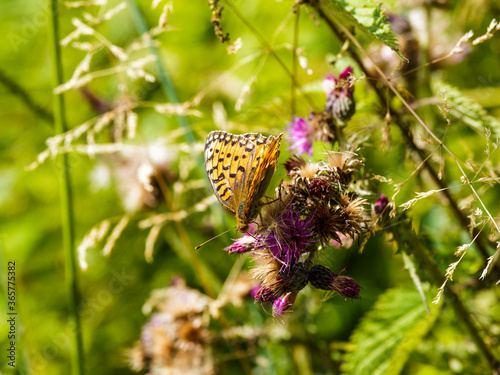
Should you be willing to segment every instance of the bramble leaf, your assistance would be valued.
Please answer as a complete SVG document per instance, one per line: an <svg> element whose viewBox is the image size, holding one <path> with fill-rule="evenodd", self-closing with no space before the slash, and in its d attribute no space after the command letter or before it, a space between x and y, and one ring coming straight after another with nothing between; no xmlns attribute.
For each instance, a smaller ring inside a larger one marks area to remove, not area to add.
<svg viewBox="0 0 500 375"><path fill-rule="evenodd" d="M400 51L400 47L396 38L391 28L391 24L387 20L387 16L381 6L383 4L377 4L372 0L326 0L322 2L345 21L349 22L370 36L379 40L396 52L401 59L407 61Z"/></svg>
<svg viewBox="0 0 500 375"><path fill-rule="evenodd" d="M426 309L417 290L408 288L395 288L389 290L381 296L375 304L373 309L368 313L356 329L351 337L351 341L354 345L353 350L346 355L346 360L342 367L342 373L346 375L354 375L369 374L373 375L384 374L399 374L403 368L411 353L417 346L433 325L439 313L440 306L433 305L430 316L426 314Z"/></svg>

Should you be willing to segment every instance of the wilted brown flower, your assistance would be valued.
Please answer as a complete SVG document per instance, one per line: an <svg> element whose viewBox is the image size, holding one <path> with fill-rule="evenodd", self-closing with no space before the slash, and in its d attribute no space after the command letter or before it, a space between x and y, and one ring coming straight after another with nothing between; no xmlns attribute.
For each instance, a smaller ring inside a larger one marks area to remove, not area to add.
<svg viewBox="0 0 500 375"><path fill-rule="evenodd" d="M166 289L155 291L144 307L145 311L157 310L143 327L140 339L130 354L130 365L136 372L147 368L150 374L215 374L215 367L209 344L212 340L208 328L208 319L205 312L212 300L199 292L186 287L183 280L178 278L172 286Z"/></svg>

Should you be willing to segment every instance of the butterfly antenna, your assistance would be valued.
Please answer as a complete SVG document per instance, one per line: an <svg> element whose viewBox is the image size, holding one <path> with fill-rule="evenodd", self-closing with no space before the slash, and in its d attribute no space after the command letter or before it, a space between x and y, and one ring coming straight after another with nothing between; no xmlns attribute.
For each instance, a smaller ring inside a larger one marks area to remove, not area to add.
<svg viewBox="0 0 500 375"><path fill-rule="evenodd" d="M195 247L196 250L200 248L207 243L221 236L234 229L236 229L236 227L229 229L213 237L201 244Z"/></svg>

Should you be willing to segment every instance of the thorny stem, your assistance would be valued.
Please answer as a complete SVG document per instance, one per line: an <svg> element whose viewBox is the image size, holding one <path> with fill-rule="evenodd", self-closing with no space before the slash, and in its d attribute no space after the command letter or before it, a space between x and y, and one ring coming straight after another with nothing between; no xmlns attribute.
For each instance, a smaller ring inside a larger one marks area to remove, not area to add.
<svg viewBox="0 0 500 375"><path fill-rule="evenodd" d="M435 183L439 186L461 224L468 233L469 230L468 225L468 221L449 192L446 188L446 184L440 179L430 163L426 161L425 152L416 145L410 132L408 126L399 121L394 122L400 127L403 136L411 149L415 151L421 160L424 161L424 166L431 176ZM340 41L345 42L345 38L340 32L332 21L325 13L322 8L320 3L316 1L311 1L311 4L315 9L320 17L325 21L328 26ZM389 105L385 94L379 89L374 80L368 79L368 82L376 94L382 106L385 107ZM348 51L350 55L361 69L368 78L367 69L355 51L349 46ZM487 248L483 241L483 236L478 236L476 242L476 244L483 257L487 260L489 256ZM394 120L397 120L397 112L388 106L388 109ZM363 50L355 38L346 30L346 36L348 32L358 49ZM389 88L397 92L392 85L389 86L389 81L380 70L381 76L386 78L386 82ZM440 145L445 146L426 126L425 127L438 141ZM420 120L409 104L408 106L411 113L416 115L418 120ZM475 237L475 233L471 233L471 238ZM495 264L495 269L500 272L497 265ZM402 99L398 91L397 95ZM374 63L372 64L378 68L379 67ZM341 25L337 19L337 24ZM452 153L446 148L447 152ZM459 165L461 171L463 171Z"/></svg>
<svg viewBox="0 0 500 375"><path fill-rule="evenodd" d="M71 352L72 374L77 375L82 375L84 372L84 365L83 344L80 317L77 310L79 305L79 296L77 280L77 271L74 241L74 218L72 192L70 178L70 168L68 155L64 154L59 156L61 163L59 166L59 180L61 196L61 206L63 246L65 254L66 283L69 301L69 311L72 335L72 348ZM59 42L58 0L49 0L48 4L51 23L49 33L53 74L53 87L55 88L63 83L63 71L61 53ZM61 134L67 131L67 127L65 115L64 99L63 95L54 95L53 97L55 132Z"/></svg>
<svg viewBox="0 0 500 375"><path fill-rule="evenodd" d="M54 120L52 113L51 113L35 102L28 92L21 86L11 78L4 72L0 69L0 82L8 88L12 94L17 95L26 105L29 108L37 115L44 120L52 124Z"/></svg>

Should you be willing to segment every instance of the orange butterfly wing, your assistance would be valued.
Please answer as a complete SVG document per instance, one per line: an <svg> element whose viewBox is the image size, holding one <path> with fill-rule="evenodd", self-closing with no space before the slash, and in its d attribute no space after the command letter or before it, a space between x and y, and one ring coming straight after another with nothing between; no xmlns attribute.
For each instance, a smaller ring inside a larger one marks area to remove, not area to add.
<svg viewBox="0 0 500 375"><path fill-rule="evenodd" d="M215 195L223 206L236 216L238 230L245 232L248 227L248 223L252 222L258 214L260 206L259 201L265 193L277 165L279 153L279 146L282 135L267 138L255 133L240 135L235 135L221 131L214 131L209 134L205 146L205 163L207 175Z"/></svg>

